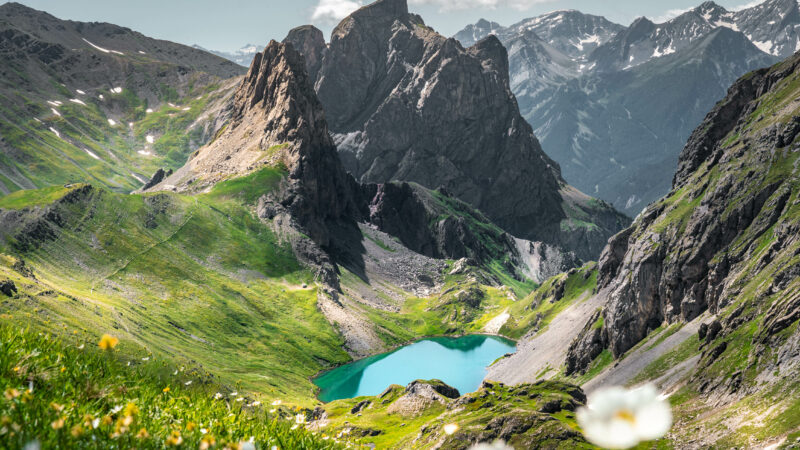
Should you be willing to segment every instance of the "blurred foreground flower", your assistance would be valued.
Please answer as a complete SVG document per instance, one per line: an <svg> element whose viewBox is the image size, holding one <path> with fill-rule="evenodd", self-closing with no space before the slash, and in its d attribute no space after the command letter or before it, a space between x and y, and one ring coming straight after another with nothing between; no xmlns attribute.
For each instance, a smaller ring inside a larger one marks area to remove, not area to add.
<svg viewBox="0 0 800 450"><path fill-rule="evenodd" d="M103 350L110 350L117 346L119 340L115 337L111 336L105 333L101 338L98 344L99 348Z"/></svg>
<svg viewBox="0 0 800 450"><path fill-rule="evenodd" d="M672 424L671 410L668 402L658 398L658 392L654 385L647 385L637 389L629 390L619 387L614 387L598 391L589 397L587 406L579 409L576 413L577 420L587 440L596 445L608 448L631 448L640 442L661 438L668 432Z"/></svg>
<svg viewBox="0 0 800 450"><path fill-rule="evenodd" d="M453 423L449 423L451 424L447 424L443 427L445 434L450 435L451 435L456 432L459 428L458 424Z"/></svg>

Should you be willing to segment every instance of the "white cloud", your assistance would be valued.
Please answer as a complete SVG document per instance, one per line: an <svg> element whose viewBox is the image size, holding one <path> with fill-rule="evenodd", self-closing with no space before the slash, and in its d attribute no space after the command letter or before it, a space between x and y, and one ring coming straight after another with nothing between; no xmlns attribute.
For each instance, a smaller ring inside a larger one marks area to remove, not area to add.
<svg viewBox="0 0 800 450"><path fill-rule="evenodd" d="M504 7L510 7L519 10L526 10L537 4L550 3L557 0L408 0L411 5L434 5L439 7L441 11L448 11L470 9L478 8L493 9Z"/></svg>
<svg viewBox="0 0 800 450"><path fill-rule="evenodd" d="M752 8L761 4L765 1L763 0L756 0L745 4L731 8L732 11L739 11Z"/></svg>
<svg viewBox="0 0 800 450"><path fill-rule="evenodd" d="M319 23L326 23L337 22L341 20L357 9L362 6L361 1L345 0L319 0L319 1L312 14L311 21Z"/></svg>
<svg viewBox="0 0 800 450"><path fill-rule="evenodd" d="M668 21L689 11L694 8L688 8L684 9L671 9L667 11L663 14L659 16L649 18L655 23L663 23Z"/></svg>
<svg viewBox="0 0 800 450"><path fill-rule="evenodd" d="M409 0L410 5L430 5L436 7L441 11L450 11L480 8L485 9L492 9L508 7L520 10L525 10L539 4L554 2L558 0ZM319 0L312 14L312 21L326 23L338 22L366 3L370 3L375 0Z"/></svg>

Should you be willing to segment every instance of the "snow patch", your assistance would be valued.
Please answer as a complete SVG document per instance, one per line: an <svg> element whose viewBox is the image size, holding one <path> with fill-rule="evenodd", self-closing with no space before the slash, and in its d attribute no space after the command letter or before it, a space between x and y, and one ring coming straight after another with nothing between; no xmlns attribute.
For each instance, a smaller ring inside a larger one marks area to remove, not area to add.
<svg viewBox="0 0 800 450"><path fill-rule="evenodd" d="M83 91L79 89L77 89L76 92L81 95L85 95L87 94Z"/></svg>
<svg viewBox="0 0 800 450"><path fill-rule="evenodd" d="M769 54L775 54L772 50L774 45L772 41L758 41L754 40L751 36L748 36L748 37L756 47L757 47L762 51Z"/></svg>
<svg viewBox="0 0 800 450"><path fill-rule="evenodd" d="M70 102L76 103L84 106L88 106L84 102L78 99L70 99Z"/></svg>
<svg viewBox="0 0 800 450"><path fill-rule="evenodd" d="M135 174L133 173L131 173L131 176L135 178L137 180L142 183L145 183L145 181L141 178Z"/></svg>
<svg viewBox="0 0 800 450"><path fill-rule="evenodd" d="M101 94L97 97L99 97L99 99L103 100L104 98L105 97Z"/></svg>
<svg viewBox="0 0 800 450"><path fill-rule="evenodd" d="M84 150L88 155L97 160L100 160L100 157L91 151L87 149L84 148Z"/></svg>
<svg viewBox="0 0 800 450"><path fill-rule="evenodd" d="M60 138L61 137L59 131L58 131L52 127L51 127L48 129L56 135L56 136Z"/></svg>
<svg viewBox="0 0 800 450"><path fill-rule="evenodd" d="M114 126L116 125L116 121L113 121L115 120L109 118L108 120L107 118L109 125Z"/></svg>
<svg viewBox="0 0 800 450"><path fill-rule="evenodd" d="M60 117L61 115L56 109L52 108L51 109L51 110L55 115Z"/></svg>
<svg viewBox="0 0 800 450"><path fill-rule="evenodd" d="M578 43L572 45L579 49L577 50L583 51L586 44L592 43L596 44L600 44L600 39L599 35L594 34L596 35L590 35L582 39L579 39Z"/></svg>
<svg viewBox="0 0 800 450"><path fill-rule="evenodd" d="M154 111L150 108L148 108L145 112L148 114L152 113Z"/></svg>
<svg viewBox="0 0 800 450"><path fill-rule="evenodd" d="M144 156L150 156L153 154L149 151L145 150L139 150L137 153Z"/></svg>
<svg viewBox="0 0 800 450"><path fill-rule="evenodd" d="M629 209L638 203L639 203L640 200L639 199L636 195L633 195L627 200L626 205L626 209Z"/></svg>
<svg viewBox="0 0 800 450"><path fill-rule="evenodd" d="M192 108L188 107L184 107L183 109L182 107L182 111L188 111Z"/></svg>
<svg viewBox="0 0 800 450"><path fill-rule="evenodd" d="M83 41L87 43L94 48L104 53L111 53L120 55L124 55L124 53L115 50L111 50L100 47L84 38L82 38Z"/></svg>
<svg viewBox="0 0 800 450"><path fill-rule="evenodd" d="M662 51L657 48L654 51L652 57L655 58L660 58L660 57L672 54L676 52L676 50L672 44L669 44L671 45Z"/></svg>
<svg viewBox="0 0 800 450"><path fill-rule="evenodd" d="M150 135L147 135L146 138L146 142L150 144L153 144L154 142L154 136Z"/></svg>
<svg viewBox="0 0 800 450"><path fill-rule="evenodd" d="M109 90L113 93L117 94L122 93L123 88L121 87L115 87Z"/></svg>

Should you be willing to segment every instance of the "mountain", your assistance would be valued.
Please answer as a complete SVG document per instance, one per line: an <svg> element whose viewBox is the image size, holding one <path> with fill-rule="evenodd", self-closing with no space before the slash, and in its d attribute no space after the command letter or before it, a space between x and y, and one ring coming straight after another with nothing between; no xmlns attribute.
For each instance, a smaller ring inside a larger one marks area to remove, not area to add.
<svg viewBox="0 0 800 450"><path fill-rule="evenodd" d="M596 267L597 287L573 289L570 296L550 290L525 302L551 298L563 312L550 320L548 328L526 335L516 354L492 366L488 378L513 384L552 377L579 381L588 393L606 385L654 382L672 400L677 422L670 439L696 447L765 446L795 432L800 423L794 412L800 402L798 381L800 334L797 326L800 315L800 240L796 231L800 228L800 107L800 55L796 55L770 68L758 70L740 78L693 132L681 153L669 195L647 207L630 228L611 238ZM536 303L521 306L514 323L524 320Z"/></svg>
<svg viewBox="0 0 800 450"><path fill-rule="evenodd" d="M669 190L670 180L664 169L676 167L677 154L672 151L685 143L690 129L700 122L709 108L725 95L727 83L752 69L770 64L774 58L762 53L740 33L720 27L678 52L614 74L596 74L569 81L552 93L547 110L541 111L533 122L555 159L571 161L563 166L564 178L581 180L577 185L602 198L608 198L631 214Z"/></svg>
<svg viewBox="0 0 800 450"><path fill-rule="evenodd" d="M178 44L149 38L128 29L109 24L66 21L16 3L0 5L0 68L0 94L3 98L0 118L0 193L5 194L15 190L91 180L114 190L128 192L139 187L159 167L179 168L191 152L214 135L225 118L218 115L233 87L231 77L243 74L244 69L216 56Z"/></svg>
<svg viewBox="0 0 800 450"><path fill-rule="evenodd" d="M582 191L607 201L632 216L668 191L671 172L683 144L695 126L738 77L752 70L768 66L793 53L796 43L795 27L800 25L800 11L795 1L770 0L760 5L739 11L728 11L712 2L707 2L662 24L640 17L627 28L577 11L562 11L524 20L512 26L488 26L485 20L469 26L455 36L469 46L475 38L494 33L509 50L511 88L517 97L523 115L533 127L545 150L561 167L565 179ZM690 79L689 91L698 95L675 95L674 86L685 86Z"/></svg>
<svg viewBox="0 0 800 450"><path fill-rule="evenodd" d="M291 45L272 42L256 56L247 74L236 84L224 127L177 171L159 171L146 190L127 195L84 183L16 191L0 199L0 271L7 314L0 315L0 330L24 316L27 326L75 339L70 329L92 344L105 329L125 343L120 353L107 353L104 360L148 370L151 359L187 368L165 373L180 392L193 390L209 402L218 402L205 389L212 388L249 401L247 410L271 419L298 415L324 428L327 412L314 396L312 375L359 357L374 355L423 336L491 332L492 320L536 285L516 271L538 264L559 272L564 253L512 237L475 209L443 190L433 191L412 183L358 184L344 169L327 128L325 114L305 70L305 60ZM586 400L578 387L561 383L540 383L522 388L504 389L485 405L486 411L469 419L490 433L463 432L451 438L429 431L417 447L432 448L442 439L450 439L450 448L461 448L498 437L527 446L537 439L585 442L576 431L572 412ZM462 395L440 382L418 381L382 400L385 409L420 423L389 434L389 422L369 426L377 407L364 411L364 420L348 417L347 432L391 446L416 439L425 420L464 417L457 409L445 415L442 406L474 402L475 395ZM269 415L251 398L274 399ZM492 431L499 423L525 421L523 426ZM155 439L166 439L160 422L154 422ZM158 385L158 394L166 397L170 391Z"/></svg>
<svg viewBox="0 0 800 450"><path fill-rule="evenodd" d="M210 50L204 48L198 45L194 45L193 47L226 59L244 67L249 67L255 55L263 50L264 46L253 44L248 44L233 52L229 52Z"/></svg>
<svg viewBox="0 0 800 450"><path fill-rule="evenodd" d="M345 168L361 182L382 183L393 180L414 182L432 189L442 187L454 196L476 207L501 228L518 237L563 247L584 259L594 258L609 236L628 220L607 205L590 198L565 183L556 164L543 152L530 127L520 114L509 84L507 52L493 35L467 49L427 27L419 16L409 13L405 0L380 0L353 13L333 31L330 45L326 46L321 32L310 27L292 30L286 40L305 53L308 68L319 67L318 73L311 75Z"/></svg>

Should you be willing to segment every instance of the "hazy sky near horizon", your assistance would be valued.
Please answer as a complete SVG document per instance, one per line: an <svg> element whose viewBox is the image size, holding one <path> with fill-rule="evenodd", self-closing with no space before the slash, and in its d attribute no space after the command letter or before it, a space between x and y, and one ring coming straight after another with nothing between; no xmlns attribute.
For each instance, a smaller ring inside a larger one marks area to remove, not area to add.
<svg viewBox="0 0 800 450"><path fill-rule="evenodd" d="M357 7L372 0L226 0L16 0L30 7L45 11L62 19L109 22L136 30L148 36L191 45L197 44L209 49L231 51L250 43L265 45L270 39L281 40L292 27L312 23L322 29L327 38L339 19ZM426 23L444 35L451 36L468 24L473 23L482 18L509 25L522 19L561 9L575 9L592 14L601 15L615 22L627 25L637 17L646 16L658 22L665 20L699 4L704 0L409 0L411 11L421 14ZM720 5L731 9L760 2L747 0L716 0Z"/></svg>

